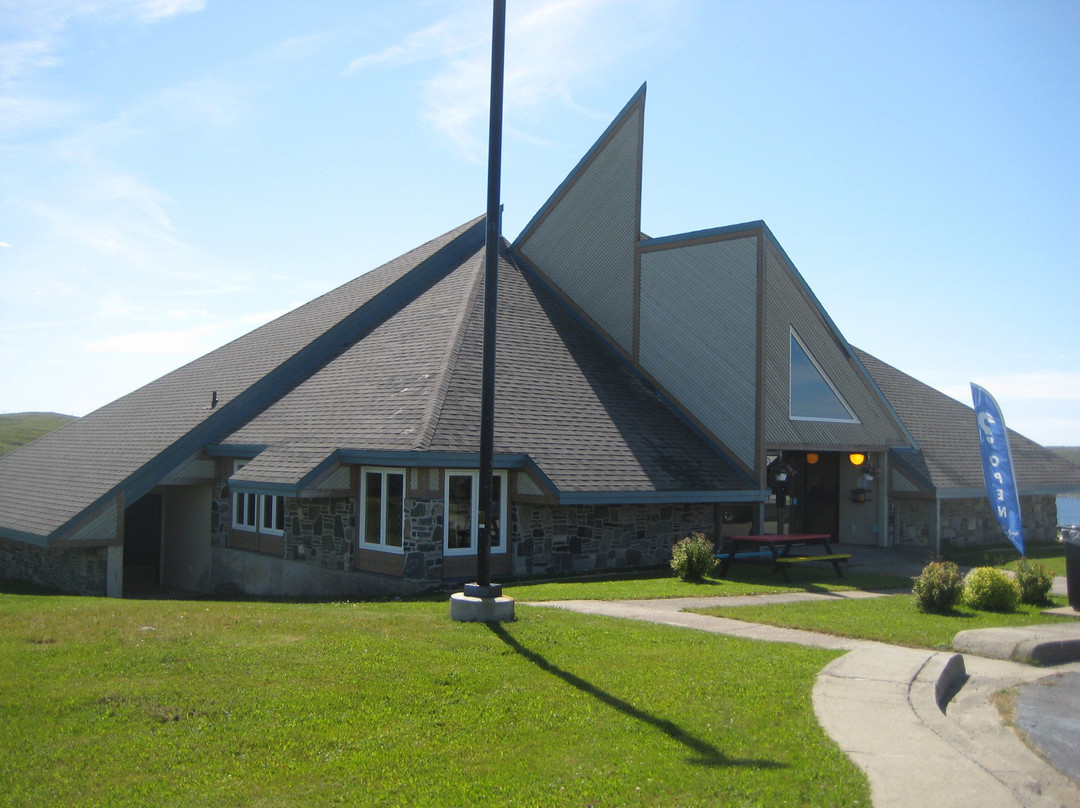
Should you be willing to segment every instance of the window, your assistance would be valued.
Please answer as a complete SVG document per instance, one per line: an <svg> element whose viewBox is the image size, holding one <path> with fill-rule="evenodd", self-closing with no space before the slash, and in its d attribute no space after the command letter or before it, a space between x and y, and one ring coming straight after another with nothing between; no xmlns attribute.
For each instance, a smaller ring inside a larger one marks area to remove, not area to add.
<svg viewBox="0 0 1080 808"><path fill-rule="evenodd" d="M259 495L262 505L261 511L260 528L261 532L280 535L284 534L284 497L273 495Z"/></svg>
<svg viewBox="0 0 1080 808"><path fill-rule="evenodd" d="M445 475L445 531L444 552L448 555L476 554L478 548L479 502L479 471L452 471L448 470ZM497 470L492 477L492 491L494 518L491 534L491 552L506 552L503 527L506 523L507 505L505 496L507 472Z"/></svg>
<svg viewBox="0 0 1080 808"><path fill-rule="evenodd" d="M265 495L242 491L233 491L233 529L279 535L284 535L284 496ZM246 461L236 461L234 465L234 472L246 465Z"/></svg>
<svg viewBox="0 0 1080 808"><path fill-rule="evenodd" d="M400 552L403 545L404 525L405 475L402 469L390 469L369 468L362 471L360 499L362 510L360 546Z"/></svg>
<svg viewBox="0 0 1080 808"><path fill-rule="evenodd" d="M825 421L834 422L859 423L857 419L823 372L793 329L790 333L790 365L789 412L791 420Z"/></svg>

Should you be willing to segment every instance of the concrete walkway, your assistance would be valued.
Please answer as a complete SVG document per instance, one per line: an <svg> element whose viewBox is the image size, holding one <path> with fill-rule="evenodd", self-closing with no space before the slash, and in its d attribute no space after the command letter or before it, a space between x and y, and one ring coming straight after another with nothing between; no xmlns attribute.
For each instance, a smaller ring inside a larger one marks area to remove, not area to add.
<svg viewBox="0 0 1080 808"><path fill-rule="evenodd" d="M813 593L799 592L780 595L623 601L564 601L531 605L664 624L763 641L786 642L848 651L820 672L813 691L814 710L823 728L868 776L874 808L1018 808L1080 808L1080 785L1053 768L1006 727L994 702L995 694L1064 672L1080 672L1080 620L1036 637L1044 628L1004 637L995 629L968 633L964 654L915 649L688 613L684 609L750 603L877 597L867 592ZM1026 658L1038 658L1048 644L1057 648L1056 660L1076 660L1050 668L1030 666L1010 659L1019 649Z"/></svg>

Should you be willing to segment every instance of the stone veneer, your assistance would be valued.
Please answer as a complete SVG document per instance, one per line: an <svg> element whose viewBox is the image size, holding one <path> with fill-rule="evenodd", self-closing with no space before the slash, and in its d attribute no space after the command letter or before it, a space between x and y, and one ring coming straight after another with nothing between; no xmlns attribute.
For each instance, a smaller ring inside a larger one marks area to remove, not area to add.
<svg viewBox="0 0 1080 808"><path fill-rule="evenodd" d="M77 547L51 548L0 538L0 576L59 590L71 594L102 596L106 595L107 547Z"/></svg>
<svg viewBox="0 0 1080 808"><path fill-rule="evenodd" d="M1001 529L987 499L981 498L946 499L940 500L941 540L942 548L975 545L997 545L1006 542ZM931 511L934 501L894 498L894 541L896 545L932 547L933 543L931 532ZM1021 511L1025 541L1033 544L1053 541L1057 534L1057 509L1055 495L1021 496Z"/></svg>
<svg viewBox="0 0 1080 808"><path fill-rule="evenodd" d="M305 498L297 499L285 498L285 557L318 565L324 568L343 570L350 570L355 538L355 500L348 498Z"/></svg>
<svg viewBox="0 0 1080 808"><path fill-rule="evenodd" d="M563 506L520 504L514 508L514 542L512 548L512 574L516 576L551 575L658 566L670 560L673 543L697 531L715 540L714 506L702 504L688 504Z"/></svg>
<svg viewBox="0 0 1080 808"><path fill-rule="evenodd" d="M510 530L510 574L516 577L554 575L658 566L668 561L674 542L696 531L714 537L714 506L706 504L664 505L562 506L512 502L509 508ZM300 499L286 498L285 558L330 569L350 570L356 532L356 501L352 497ZM410 590L443 583L443 496L411 497L405 501L406 521L403 548L403 581ZM231 524L231 501L218 486L212 506L212 544L227 547Z"/></svg>

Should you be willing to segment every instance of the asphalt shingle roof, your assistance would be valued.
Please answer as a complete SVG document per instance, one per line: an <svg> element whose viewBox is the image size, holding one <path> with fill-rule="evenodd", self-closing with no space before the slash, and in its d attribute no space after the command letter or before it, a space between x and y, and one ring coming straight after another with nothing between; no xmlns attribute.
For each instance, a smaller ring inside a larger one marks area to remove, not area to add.
<svg viewBox="0 0 1080 808"><path fill-rule="evenodd" d="M350 317L416 270L427 259L437 260L439 252L460 250L461 243L483 243L482 217L457 228L263 326L116 401L0 459L0 534L39 540L50 538L79 520L118 490L128 488L129 501L139 496L161 477L202 445L233 426L256 400L275 395L274 381L284 382L284 374L273 375L291 362L301 365L323 361L318 349L331 350L333 345L320 345L333 330L348 325ZM219 405L210 409L212 393L217 392Z"/></svg>
<svg viewBox="0 0 1080 808"><path fill-rule="evenodd" d="M560 493L751 491L751 483L690 428L587 327L540 282L511 262L504 253L500 263L496 390L496 454L528 455ZM483 292L483 258L480 250L437 284L223 441L225 445L287 447L339 447L343 449L412 452L476 453L478 445Z"/></svg>
<svg viewBox="0 0 1080 808"><path fill-rule="evenodd" d="M857 355L916 441L921 451L921 457L909 457L909 453L902 453L907 463L941 493L962 490L982 490L984 486L977 429L973 409L864 352L856 349ZM1080 467L1009 428L1009 441L1017 484L1021 492L1080 490Z"/></svg>

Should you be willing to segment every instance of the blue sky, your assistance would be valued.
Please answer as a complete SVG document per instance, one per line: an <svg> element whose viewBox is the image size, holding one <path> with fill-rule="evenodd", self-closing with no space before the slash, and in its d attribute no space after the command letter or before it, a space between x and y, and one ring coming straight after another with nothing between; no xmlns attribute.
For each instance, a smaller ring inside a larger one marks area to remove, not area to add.
<svg viewBox="0 0 1080 808"><path fill-rule="evenodd" d="M1046 445L1080 445L1080 277L1075 256L1080 214L1080 2L713 2L709 0L509 0L503 183L504 234L513 238L643 82L647 83L642 229L655 237L763 218L849 342L969 404L968 382L976 381L995 394L1011 427ZM0 0L0 413L40 409L82 415L484 211L491 7L487 0L311 3L221 0Z"/></svg>

